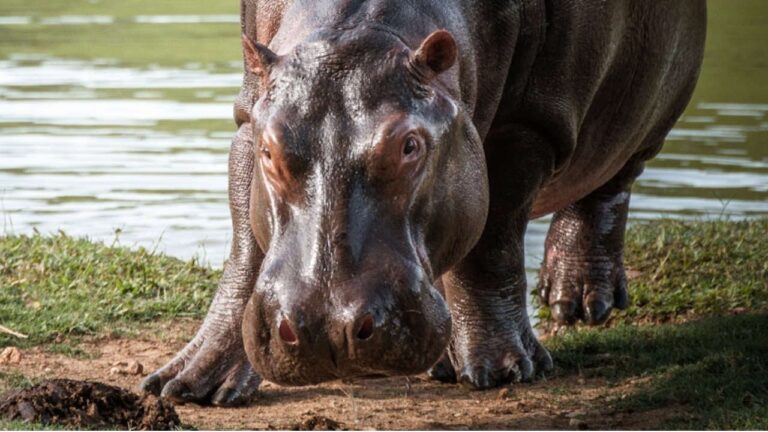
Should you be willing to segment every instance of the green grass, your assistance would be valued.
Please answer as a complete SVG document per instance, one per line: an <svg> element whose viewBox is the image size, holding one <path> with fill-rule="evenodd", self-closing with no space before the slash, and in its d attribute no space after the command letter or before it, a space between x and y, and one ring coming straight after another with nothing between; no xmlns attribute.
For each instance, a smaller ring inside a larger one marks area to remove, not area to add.
<svg viewBox="0 0 768 432"><path fill-rule="evenodd" d="M11 371L11 372L0 370L0 394L10 390L18 389L30 386L34 384L34 380L32 380L20 373Z"/></svg>
<svg viewBox="0 0 768 432"><path fill-rule="evenodd" d="M198 264L196 260L186 262L142 248L136 250L75 238L60 233L52 236L34 235L0 237L0 324L30 336L24 340L0 333L0 347L12 345L23 347L52 342L58 336L103 335L137 328L138 324L187 317L199 318L204 315L221 272ZM82 355L77 348L66 344L56 344L51 348L75 355Z"/></svg>
<svg viewBox="0 0 768 432"><path fill-rule="evenodd" d="M697 317L723 314L741 308L752 311L764 311L768 309L768 218L739 221L709 221L691 222L668 220L634 225L628 230L626 238L626 266L642 273L635 279L630 281L629 288L633 306L617 315L617 319L629 322L641 321L660 322L682 316Z"/></svg>
<svg viewBox="0 0 768 432"><path fill-rule="evenodd" d="M0 420L0 429L10 431L18 431L41 430L66 430L64 427L55 425L47 425L36 423L29 423L22 421L10 421Z"/></svg>
<svg viewBox="0 0 768 432"><path fill-rule="evenodd" d="M555 360L558 375L570 375L577 374L588 377L605 377L613 384L631 378L645 377L648 379L625 398L612 402L608 408L618 411L641 411L680 405L682 410L693 414L664 422L660 427L692 429L768 429L768 314L747 314L736 316L711 317L683 324L639 327L623 325L613 329L576 331L548 339L546 343Z"/></svg>
<svg viewBox="0 0 768 432"><path fill-rule="evenodd" d="M631 225L626 235L625 266L640 274L629 281L631 304L626 311L613 311L610 324L629 323L654 323L685 320L728 313L735 310L768 311L768 218L739 221L718 220L714 221L696 221L662 220ZM543 307L538 313L538 318L545 321L550 319L549 311Z"/></svg>

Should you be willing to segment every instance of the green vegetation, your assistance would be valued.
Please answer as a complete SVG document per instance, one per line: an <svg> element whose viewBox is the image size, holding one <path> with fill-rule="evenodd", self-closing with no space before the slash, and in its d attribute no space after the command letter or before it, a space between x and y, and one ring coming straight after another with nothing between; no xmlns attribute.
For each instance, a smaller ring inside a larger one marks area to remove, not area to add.
<svg viewBox="0 0 768 432"><path fill-rule="evenodd" d="M35 423L29 423L22 421L8 421L0 420L0 429L10 431L16 431L45 430L67 430L62 427L54 425L46 425Z"/></svg>
<svg viewBox="0 0 768 432"><path fill-rule="evenodd" d="M17 372L7 372L0 370L0 394L8 390L16 389L25 387L33 385L35 382L22 374Z"/></svg>
<svg viewBox="0 0 768 432"><path fill-rule="evenodd" d="M199 265L196 260L186 262L142 248L136 250L78 239L60 233L53 236L12 236L0 238L0 324L29 336L25 341L0 332L0 347L13 344L23 347L52 342L58 336L107 334L133 329L140 323L184 317L203 317L219 278L219 271ZM75 355L83 355L76 347L59 343L51 346L54 350Z"/></svg>
<svg viewBox="0 0 768 432"><path fill-rule="evenodd" d="M631 308L616 315L618 319L627 322L643 321L662 322L684 316L688 318L723 314L742 309L752 311L764 311L768 309L768 218L755 220L690 222L667 220L634 225L628 230L626 240L626 267L641 273L638 277L630 281Z"/></svg>
<svg viewBox="0 0 768 432"><path fill-rule="evenodd" d="M638 327L626 325L601 331L597 330L575 331L548 339L547 344L555 360L559 375L578 374L587 377L601 376L616 384L628 379L645 379L624 398L610 403L605 407L618 412L633 410L640 411L671 406L680 406L681 417L671 419L660 426L687 429L768 429L768 314L750 314L735 316L711 317L683 324Z"/></svg>

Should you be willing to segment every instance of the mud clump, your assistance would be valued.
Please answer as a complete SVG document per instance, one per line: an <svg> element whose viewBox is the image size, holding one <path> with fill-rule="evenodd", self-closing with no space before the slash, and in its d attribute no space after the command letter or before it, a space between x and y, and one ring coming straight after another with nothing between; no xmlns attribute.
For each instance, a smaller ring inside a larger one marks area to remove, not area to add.
<svg viewBox="0 0 768 432"><path fill-rule="evenodd" d="M6 347L0 354L0 364L19 365L23 357L21 352L18 348L14 347Z"/></svg>
<svg viewBox="0 0 768 432"><path fill-rule="evenodd" d="M291 430L306 431L334 431L345 430L342 424L329 418L322 416L313 416L305 420L290 427Z"/></svg>
<svg viewBox="0 0 768 432"><path fill-rule="evenodd" d="M56 379L44 381L32 387L7 393L0 397L0 417L9 420L19 420L47 425L59 425L81 429L107 429L170 430L181 426L179 418L171 403L153 396L140 396L120 388L95 382Z"/></svg>
<svg viewBox="0 0 768 432"><path fill-rule="evenodd" d="M129 361L121 361L113 363L113 366L110 370L110 375L134 375L138 376L143 374L144 368L142 364L134 360Z"/></svg>

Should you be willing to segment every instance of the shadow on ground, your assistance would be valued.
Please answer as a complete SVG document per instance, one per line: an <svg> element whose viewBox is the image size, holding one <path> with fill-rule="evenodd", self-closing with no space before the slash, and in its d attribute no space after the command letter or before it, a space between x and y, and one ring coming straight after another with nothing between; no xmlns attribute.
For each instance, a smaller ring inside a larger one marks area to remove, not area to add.
<svg viewBox="0 0 768 432"><path fill-rule="evenodd" d="M768 429L768 313L744 315L713 317L678 325L665 325L638 327L624 326L604 331L581 331L550 339L548 343L557 364L557 377L575 375L587 378L604 377L612 384L633 379L639 384L633 391L612 403L612 408L619 412L642 411L670 405L678 405L689 408L693 415L671 420L666 426L692 429L711 428L722 429Z"/></svg>

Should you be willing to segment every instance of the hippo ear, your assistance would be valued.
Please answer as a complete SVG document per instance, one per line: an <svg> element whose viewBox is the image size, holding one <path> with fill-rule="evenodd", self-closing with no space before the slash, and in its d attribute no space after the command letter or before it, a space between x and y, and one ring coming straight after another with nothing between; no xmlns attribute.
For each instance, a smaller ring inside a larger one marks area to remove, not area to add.
<svg viewBox="0 0 768 432"><path fill-rule="evenodd" d="M254 42L247 36L243 33L242 38L244 53L247 69L264 80L267 77L272 66L277 60L278 56L268 48L260 43Z"/></svg>
<svg viewBox="0 0 768 432"><path fill-rule="evenodd" d="M435 76L447 70L455 64L458 54L458 49L455 41L451 33L445 30L437 30L429 35L421 44L419 48L412 54L411 61L417 66L429 70Z"/></svg>

